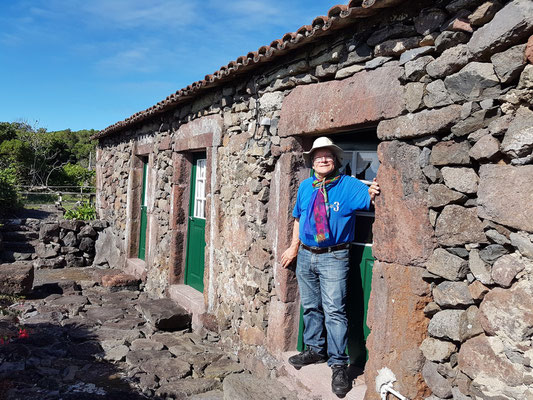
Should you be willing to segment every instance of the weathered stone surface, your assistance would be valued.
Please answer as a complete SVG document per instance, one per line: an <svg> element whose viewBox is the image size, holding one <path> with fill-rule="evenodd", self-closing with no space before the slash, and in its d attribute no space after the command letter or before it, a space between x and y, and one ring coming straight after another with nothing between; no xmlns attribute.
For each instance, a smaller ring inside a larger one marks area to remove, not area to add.
<svg viewBox="0 0 533 400"><path fill-rule="evenodd" d="M140 303L139 304L139 308L146 320L158 329L166 331L174 331L184 329L189 327L191 321L191 317L184 308L180 306L170 299L159 299Z"/></svg>
<svg viewBox="0 0 533 400"><path fill-rule="evenodd" d="M533 150L533 111L526 107L521 107L517 110L515 119L511 122L502 142L501 147L502 152L512 157L523 157L529 155Z"/></svg>
<svg viewBox="0 0 533 400"><path fill-rule="evenodd" d="M473 300L468 289L468 285L464 282L442 282L433 289L434 300L440 307L445 308L468 305L473 304Z"/></svg>
<svg viewBox="0 0 533 400"><path fill-rule="evenodd" d="M392 57L387 57L381 56L379 57L375 57L365 63L365 69L370 70L375 69L379 67L392 60L394 58Z"/></svg>
<svg viewBox="0 0 533 400"><path fill-rule="evenodd" d="M435 39L435 47L438 52L443 52L448 49L457 46L458 44L462 44L468 42L470 35L464 32L444 31Z"/></svg>
<svg viewBox="0 0 533 400"><path fill-rule="evenodd" d="M456 190L463 193L475 193L478 187L479 179L475 171L471 168L443 167L441 170L445 183L448 187Z"/></svg>
<svg viewBox="0 0 533 400"><path fill-rule="evenodd" d="M456 205L449 205L443 208L441 215L437 218L435 233L439 243L446 246L462 245L466 243L485 243L487 240L483 230L483 225L477 214L476 208L466 208Z"/></svg>
<svg viewBox="0 0 533 400"><path fill-rule="evenodd" d="M500 115L500 111L498 107L495 107L491 109L483 109L474 112L470 115L453 126L451 129L452 132L455 137L459 137L467 135L473 132L478 131L490 124L492 121L497 119Z"/></svg>
<svg viewBox="0 0 533 400"><path fill-rule="evenodd" d="M436 8L430 8L422 10L418 17L414 21L415 28L418 33L422 35L426 35L435 31L438 30L447 17L446 13L440 9Z"/></svg>
<svg viewBox="0 0 533 400"><path fill-rule="evenodd" d="M434 394L442 398L447 398L451 397L452 393L451 391L452 387L450 382L443 376L438 372L438 364L430 361L426 361L423 368L422 373L425 381Z"/></svg>
<svg viewBox="0 0 533 400"><path fill-rule="evenodd" d="M116 268L121 267L121 253L119 248L117 245L118 240L112 229L108 227L101 232L98 237L95 243L95 253L96 251L94 262L95 265L102 265L106 263L110 266Z"/></svg>
<svg viewBox="0 0 533 400"><path fill-rule="evenodd" d="M431 108L443 106L448 105L453 103L451 100L450 96L446 89L442 80L437 80L430 83L426 86L426 94L424 97L424 103L426 107Z"/></svg>
<svg viewBox="0 0 533 400"><path fill-rule="evenodd" d="M440 78L445 77L458 71L466 65L470 61L471 57L470 53L466 45L460 44L456 46L446 50L438 58L427 65L426 70L429 75L434 78Z"/></svg>
<svg viewBox="0 0 533 400"><path fill-rule="evenodd" d="M438 362L443 362L449 359L450 356L457 351L457 347L453 342L439 340L434 338L428 337L421 344L420 348L426 358L431 361Z"/></svg>
<svg viewBox="0 0 533 400"><path fill-rule="evenodd" d="M146 372L155 374L160 379L178 378L179 379L188 376L191 372L191 365L186 361L175 358L168 358L155 356L143 362L140 366ZM157 354L156 352L152 352L153 354Z"/></svg>
<svg viewBox="0 0 533 400"><path fill-rule="evenodd" d="M364 69L365 68L361 65L352 65L338 70L335 75L335 79L343 79L347 77L349 77L360 71Z"/></svg>
<svg viewBox="0 0 533 400"><path fill-rule="evenodd" d="M491 244L481 250L479 254L481 258L481 259L490 264L493 264L494 261L503 255L507 254L508 250L503 246L499 244Z"/></svg>
<svg viewBox="0 0 533 400"><path fill-rule="evenodd" d="M505 255L496 260L493 266L492 271L492 278L496 284L505 288L510 287L512 282L519 272L525 269L527 261L518 254L514 253L515 254Z"/></svg>
<svg viewBox="0 0 533 400"><path fill-rule="evenodd" d="M527 204L532 204L533 184L533 165L521 166L489 165L482 165L480 169L480 185L478 191L478 212L480 217L488 219L501 224L530 232L533 232L533 214ZM520 207L514 207L511 212L509 208L509 204L514 204L525 205Z"/></svg>
<svg viewBox="0 0 533 400"><path fill-rule="evenodd" d="M362 71L347 79L297 87L284 99L278 128L279 136L285 136L325 131L367 122L376 121L386 118L392 118L400 114L405 108L403 101L397 101L403 98L403 89L398 79L402 74L402 70L396 65L389 65L374 71Z"/></svg>
<svg viewBox="0 0 533 400"><path fill-rule="evenodd" d="M481 57L497 52L515 44L519 43L530 35L533 30L533 4L528 0L516 0L509 3L495 15L492 21L477 30L472 36L468 44L469 49L474 56Z"/></svg>
<svg viewBox="0 0 533 400"><path fill-rule="evenodd" d="M427 182L418 165L418 159L420 151L417 147L395 141L388 143L381 143L378 148L378 156L382 163L378 172L378 179L383 189L380 196L376 200L376 220L373 226L373 235L375 246L375 257L383 261L399 263L403 265L421 264L430 256L433 250L433 231L428 216L428 206L426 200Z"/></svg>
<svg viewBox="0 0 533 400"><path fill-rule="evenodd" d="M426 66L430 63L434 61L433 56L426 56L420 57L406 63L404 67L405 69L405 75L408 80L412 81L416 81L423 77L426 73Z"/></svg>
<svg viewBox="0 0 533 400"><path fill-rule="evenodd" d="M486 285L490 285L494 283L491 276L491 265L484 262L481 258L477 249L471 249L469 257L469 267L471 272L477 280Z"/></svg>
<svg viewBox="0 0 533 400"><path fill-rule="evenodd" d="M66 233L66 234L62 239L62 241L65 246L69 246L76 247L79 243L79 242L74 231L70 231Z"/></svg>
<svg viewBox="0 0 533 400"><path fill-rule="evenodd" d="M17 262L10 264L0 264L0 293L10 295L25 295L31 292L34 279L34 267L30 264L22 262Z"/></svg>
<svg viewBox="0 0 533 400"><path fill-rule="evenodd" d="M394 25L388 25L381 29L377 30L368 38L366 43L370 46L374 46L387 40L397 38L403 38L416 35L416 31L412 26L401 24L396 24Z"/></svg>
<svg viewBox="0 0 533 400"><path fill-rule="evenodd" d="M376 262L373 269L372 288L369 304L367 322L372 331L367 341L367 346L373 350L369 354L369 359L365 368L365 381L374 382L378 369L387 366L394 371L398 380L395 384L395 388L409 398L415 398L422 395L427 389L423 381L421 374L424 359L419 347L424 339L428 321L423 311L424 307L430 300L429 286L422 278L424 272L422 268L412 267ZM374 385L369 385L367 389L367 395L376 396ZM397 278L402 275L402 279Z"/></svg>
<svg viewBox="0 0 533 400"><path fill-rule="evenodd" d="M424 47L413 48L415 49L408 50L401 54L400 58L399 65L403 65L412 60L424 55L431 54L436 50L433 46L422 46Z"/></svg>
<svg viewBox="0 0 533 400"><path fill-rule="evenodd" d="M518 249L521 254L526 257L533 259L533 243L532 241L525 232L518 232L516 233L511 233L510 236L511 244Z"/></svg>
<svg viewBox="0 0 533 400"><path fill-rule="evenodd" d="M498 93L500 88L499 80L495 73L491 63L472 62L468 64L457 73L447 76L444 81L445 85L454 101L463 101L476 100L493 95Z"/></svg>
<svg viewBox="0 0 533 400"><path fill-rule="evenodd" d="M494 158L499 152L500 147L500 143L497 138L496 138L490 134L486 134L474 144L469 152L469 156L477 160L490 160Z"/></svg>
<svg viewBox="0 0 533 400"><path fill-rule="evenodd" d="M57 223L44 223L40 225L39 235L39 239L44 242L47 243L51 241L52 241L59 236L59 224Z"/></svg>
<svg viewBox="0 0 533 400"><path fill-rule="evenodd" d="M455 281L462 280L466 276L468 263L460 257L456 256L441 248L437 248L426 264L427 270L433 274L440 276L448 280Z"/></svg>
<svg viewBox="0 0 533 400"><path fill-rule="evenodd" d="M96 231L93 227L89 225L84 225L80 230L78 237L82 238L83 237L87 237L94 238L97 236L97 232Z"/></svg>
<svg viewBox="0 0 533 400"><path fill-rule="evenodd" d="M491 57L491 61L494 67L494 71L502 83L508 83L513 81L519 77L526 64L524 57L524 53L526 45L522 43L522 45L515 46L501 53L497 53Z"/></svg>
<svg viewBox="0 0 533 400"><path fill-rule="evenodd" d="M485 331L488 335L498 335L503 336L517 342L527 340L533 327L533 300L531 284L528 280L521 280L509 289L495 288L486 295L480 306L480 321Z"/></svg>
<svg viewBox="0 0 533 400"><path fill-rule="evenodd" d="M463 202L468 198L463 193L457 192L450 189L446 186L442 184L435 184L429 186L428 193L428 199L429 207L436 208L441 207L447 205L451 203L459 203Z"/></svg>
<svg viewBox="0 0 533 400"><path fill-rule="evenodd" d="M339 67L343 68L357 63L361 63L372 59L372 50L367 44L363 44L348 52L346 60L341 63Z"/></svg>
<svg viewBox="0 0 533 400"><path fill-rule="evenodd" d="M272 380L264 380L248 374L234 374L225 378L223 382L224 400L247 400L251 399L262 400L298 400L296 393L290 391L278 381Z"/></svg>
<svg viewBox="0 0 533 400"><path fill-rule="evenodd" d="M470 164L470 156L469 158L470 144L466 141L461 142L449 141L444 141L436 144L433 148L431 153L430 162L433 165L443 166L444 165L466 165Z"/></svg>
<svg viewBox="0 0 533 400"><path fill-rule="evenodd" d="M423 171L424 175L433 183L442 182L443 180L442 175L439 169L431 165L427 165L429 166L424 167L422 171Z"/></svg>
<svg viewBox="0 0 533 400"><path fill-rule="evenodd" d="M215 361L205 368L204 372L205 378L214 378L222 380L228 375L242 372L244 370L243 365L229 358L222 358Z"/></svg>
<svg viewBox="0 0 533 400"><path fill-rule="evenodd" d="M430 110L424 110L420 112L401 116L394 119L382 121L378 124L377 132L379 140L387 140L420 137L431 135L449 129L452 125L460 120L460 114L461 106L457 105L451 105L440 109Z"/></svg>
<svg viewBox="0 0 533 400"><path fill-rule="evenodd" d="M157 396L164 398L185 399L201 399L208 400L221 399L224 397L204 397L199 394L202 393L213 393L221 386L220 382L212 379L198 378L191 380L184 380L177 382L170 382L162 384L155 392Z"/></svg>
<svg viewBox="0 0 533 400"><path fill-rule="evenodd" d="M431 320L428 327L428 332L431 337L447 340L459 341L461 340L460 325L461 318L465 311L463 310L443 310L436 313Z"/></svg>
<svg viewBox="0 0 533 400"><path fill-rule="evenodd" d="M528 386L524 383L525 376L521 365L516 364L509 360L504 351L504 346L500 339L496 337L488 337L484 335L480 335L469 340L462 345L458 357L458 365L460 369L473 380L472 387L479 394L485 394L492 397L492 394L497 394L506 393L508 398L519 399L524 399L528 398Z"/></svg>
<svg viewBox="0 0 533 400"><path fill-rule="evenodd" d="M38 257L44 259L53 258L59 255L59 247L58 245L54 243L50 243L46 244L41 242L35 248L35 252Z"/></svg>
<svg viewBox="0 0 533 400"><path fill-rule="evenodd" d="M486 294L487 293L488 293L490 289L477 280L476 280L471 284L468 286L471 295L474 300L479 301L483 299Z"/></svg>
<svg viewBox="0 0 533 400"><path fill-rule="evenodd" d="M411 82L406 85L405 96L406 107L409 112L413 112L419 109L422 105L422 101L424 94L424 84L417 82Z"/></svg>
<svg viewBox="0 0 533 400"><path fill-rule="evenodd" d="M518 89L530 89L533 85L533 65L528 64L521 73L518 85L517 86ZM529 91L525 91L514 93L511 90L511 98L514 94L514 96L518 97L518 101L524 100L528 101L527 100L531 98L526 96L525 93L529 93ZM512 101L514 100L509 100Z"/></svg>
<svg viewBox="0 0 533 400"><path fill-rule="evenodd" d="M59 227L62 229L75 232L77 233L85 224L85 222L84 221L76 220L71 220L61 219L59 222Z"/></svg>
<svg viewBox="0 0 533 400"><path fill-rule="evenodd" d="M491 21L495 14L503 7L499 1L487 1L480 5L473 13L468 16L468 19L471 25L477 27L482 26Z"/></svg>
<svg viewBox="0 0 533 400"><path fill-rule="evenodd" d="M479 310L476 306L472 305L461 315L459 329L460 327L460 337L462 342L463 342L475 336L479 335L483 333L483 329L479 321L478 314Z"/></svg>

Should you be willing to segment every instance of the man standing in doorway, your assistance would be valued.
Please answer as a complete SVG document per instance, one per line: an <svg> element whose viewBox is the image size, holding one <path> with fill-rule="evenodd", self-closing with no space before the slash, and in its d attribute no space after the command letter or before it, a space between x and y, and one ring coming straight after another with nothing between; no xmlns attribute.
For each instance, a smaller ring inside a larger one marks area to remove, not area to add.
<svg viewBox="0 0 533 400"><path fill-rule="evenodd" d="M343 150L326 137L320 137L315 140L310 151L302 153L307 167L313 167L314 175L300 183L293 213L295 219L291 245L281 256L281 266L286 269L297 256L296 273L299 287L304 323L304 342L307 348L301 353L289 358L289 363L298 369L307 365L325 362L332 368L332 391L340 397L344 397L351 389L352 385L347 373L348 357L345 353L347 338L346 296L349 267L349 246L354 239L355 227L355 211L369 209L380 189L376 180L368 187L356 178L339 173Z"/></svg>

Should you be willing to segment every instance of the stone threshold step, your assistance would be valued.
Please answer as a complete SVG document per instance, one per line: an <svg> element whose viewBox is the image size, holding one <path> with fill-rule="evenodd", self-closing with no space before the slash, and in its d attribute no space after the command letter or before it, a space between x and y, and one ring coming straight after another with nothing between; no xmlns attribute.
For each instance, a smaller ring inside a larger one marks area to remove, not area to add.
<svg viewBox="0 0 533 400"><path fill-rule="evenodd" d="M287 362L289 357L299 353L298 352L286 352L282 354L282 359L283 365L280 370L281 374L285 373L285 375L278 378L282 383L287 385L292 384L292 388L299 389L299 397L315 400L337 400L340 398L331 392L331 370L326 363L307 366L297 370ZM344 397L344 400L363 400L366 392L366 386L362 370L354 368L350 368L349 373L354 378L352 390Z"/></svg>

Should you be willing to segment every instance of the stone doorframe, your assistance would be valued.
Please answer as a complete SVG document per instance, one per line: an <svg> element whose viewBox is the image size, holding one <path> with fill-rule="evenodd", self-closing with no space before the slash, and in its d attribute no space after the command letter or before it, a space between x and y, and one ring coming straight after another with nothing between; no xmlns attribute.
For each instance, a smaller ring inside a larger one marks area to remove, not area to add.
<svg viewBox="0 0 533 400"><path fill-rule="evenodd" d="M214 292L213 283L209 278L213 273L214 246L211 239L218 228L218 214L213 200L212 189L216 187L217 181L217 150L221 143L223 120L218 114L197 119L180 126L173 136L172 155L173 169L170 217L171 239L171 250L170 259L171 271L169 275L170 285L183 283L185 270L189 205L190 200L192 161L193 153L199 151L205 151L207 157L206 180L206 244L204 279L204 299L210 311L214 301Z"/></svg>
<svg viewBox="0 0 533 400"><path fill-rule="evenodd" d="M293 270L282 269L278 263L282 253L290 244L293 222L292 211L299 182L306 178L305 173L293 173L302 169L303 161L302 155L303 147L309 148L311 140L316 136L365 128L377 125L380 120L397 117L405 110L404 91L399 80L402 74L401 68L395 63L370 71L361 71L350 78L296 87L283 101L278 128L278 133L282 140L282 147L286 152L281 155L276 165L270 194L277 196L278 207L274 210L269 210L269 222L274 221L274 229L283 234L273 232L274 276L276 296L272 298L267 339L267 347L274 354L296 349L299 315L299 299L296 280Z"/></svg>
<svg viewBox="0 0 533 400"><path fill-rule="evenodd" d="M152 178L153 170L153 144L151 140L147 143L140 143L143 139L133 142L132 156L128 181L128 195L126 209L126 227L125 248L126 260L125 271L143 279L144 280L150 264L152 256L151 251L153 241L151 237L153 220L153 202L154 202ZM140 210L143 184L143 158L147 159L148 163L147 170L147 184L146 191L147 215L145 260L138 259L141 214Z"/></svg>

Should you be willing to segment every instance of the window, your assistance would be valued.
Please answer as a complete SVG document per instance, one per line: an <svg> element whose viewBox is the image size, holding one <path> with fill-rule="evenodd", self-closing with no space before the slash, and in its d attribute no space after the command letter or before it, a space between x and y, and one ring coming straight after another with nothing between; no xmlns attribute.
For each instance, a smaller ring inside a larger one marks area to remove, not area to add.
<svg viewBox="0 0 533 400"><path fill-rule="evenodd" d="M196 178L195 185L194 208L194 218L200 218L205 219L205 210L206 196L205 192L206 180L206 159L198 159L196 163Z"/></svg>

